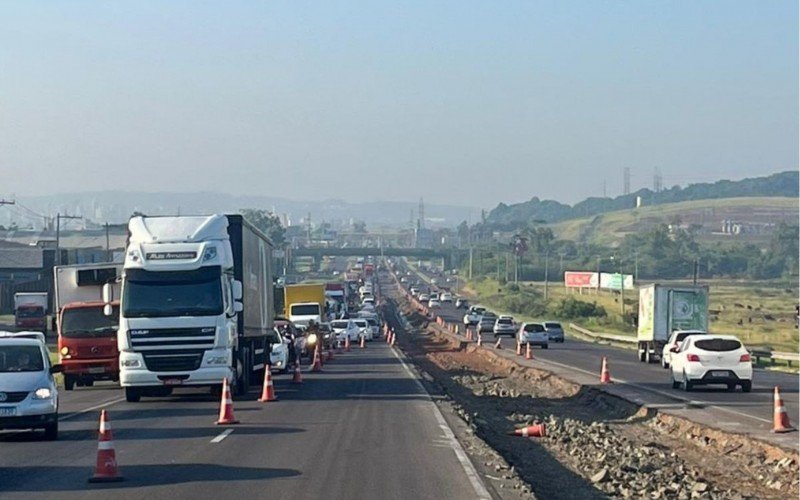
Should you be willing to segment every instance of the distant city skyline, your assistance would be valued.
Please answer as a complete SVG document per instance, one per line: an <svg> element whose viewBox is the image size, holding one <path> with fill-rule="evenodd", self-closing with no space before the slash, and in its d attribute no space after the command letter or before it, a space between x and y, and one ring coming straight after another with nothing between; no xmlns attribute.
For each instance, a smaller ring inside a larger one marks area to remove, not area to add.
<svg viewBox="0 0 800 500"><path fill-rule="evenodd" d="M795 1L598 2L594 1L424 2L233 2L200 4L186 0L142 2L11 2L0 5L0 197L24 197L94 191L192 192L211 191L246 197L264 196L301 201L344 199L350 202L425 202L488 209L537 197L573 204L587 197L622 194L629 178L630 191L652 186L659 171L663 187L759 176L798 168L798 7Z"/></svg>

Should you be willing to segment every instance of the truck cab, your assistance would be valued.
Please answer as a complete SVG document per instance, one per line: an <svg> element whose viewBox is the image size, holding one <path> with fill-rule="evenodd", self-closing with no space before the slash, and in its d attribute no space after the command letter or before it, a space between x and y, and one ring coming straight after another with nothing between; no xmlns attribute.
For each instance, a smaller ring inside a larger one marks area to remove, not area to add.
<svg viewBox="0 0 800 500"><path fill-rule="evenodd" d="M119 322L119 300L111 303L113 313L109 316L104 315L104 302L80 302L67 304L61 309L58 319L58 350L60 363L63 367L64 385L65 390L73 390L74 386L92 386L96 380L119 380L119 353L117 345L117 333Z"/></svg>
<svg viewBox="0 0 800 500"><path fill-rule="evenodd" d="M15 328L36 330L44 332L46 329L48 298L47 292L22 292L14 294L14 306Z"/></svg>

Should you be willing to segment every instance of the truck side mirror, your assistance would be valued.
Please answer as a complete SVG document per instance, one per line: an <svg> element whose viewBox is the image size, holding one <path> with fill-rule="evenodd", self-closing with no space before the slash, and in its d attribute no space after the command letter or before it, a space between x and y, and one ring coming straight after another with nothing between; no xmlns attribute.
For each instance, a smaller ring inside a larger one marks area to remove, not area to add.
<svg viewBox="0 0 800 500"><path fill-rule="evenodd" d="M233 297L235 301L239 301L242 300L243 294L243 289L242 282L237 280L233 280L232 287Z"/></svg>
<svg viewBox="0 0 800 500"><path fill-rule="evenodd" d="M103 285L102 292L102 299L104 303L109 304L113 299L113 290L110 283L106 283Z"/></svg>
<svg viewBox="0 0 800 500"><path fill-rule="evenodd" d="M237 314L238 313L243 311L243 305L241 302L237 301L235 302L234 303L234 310Z"/></svg>
<svg viewBox="0 0 800 500"><path fill-rule="evenodd" d="M111 317L113 314L113 308L111 304L107 302L104 306L103 310L103 314L108 317Z"/></svg>

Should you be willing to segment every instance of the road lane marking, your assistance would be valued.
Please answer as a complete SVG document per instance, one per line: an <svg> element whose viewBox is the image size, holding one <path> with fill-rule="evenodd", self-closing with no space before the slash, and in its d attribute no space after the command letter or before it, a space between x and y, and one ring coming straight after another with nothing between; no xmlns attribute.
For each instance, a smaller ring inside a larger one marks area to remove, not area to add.
<svg viewBox="0 0 800 500"><path fill-rule="evenodd" d="M230 428L232 429L227 429L211 440L210 443L218 443L222 441L232 433L233 433L235 429Z"/></svg>
<svg viewBox="0 0 800 500"><path fill-rule="evenodd" d="M59 421L64 421L83 414L99 409L113 405L120 402L125 401L125 397L120 397L88 408L67 414L58 418Z"/></svg>
<svg viewBox="0 0 800 500"><path fill-rule="evenodd" d="M435 403L419 379L412 371L408 365L394 347L390 346L390 351L398 360L409 375L416 383L423 394L427 395L434 416L444 437L449 443L464 471L476 493L478 499L483 500L490 500L491 496L480 478L477 471L465 453L463 448L446 422L439 407Z"/></svg>

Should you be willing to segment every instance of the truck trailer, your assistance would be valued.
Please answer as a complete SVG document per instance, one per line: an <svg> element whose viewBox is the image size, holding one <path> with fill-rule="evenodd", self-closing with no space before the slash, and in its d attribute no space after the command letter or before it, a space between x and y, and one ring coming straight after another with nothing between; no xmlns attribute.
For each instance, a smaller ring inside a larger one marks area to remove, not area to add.
<svg viewBox="0 0 800 500"><path fill-rule="evenodd" d="M708 287L703 285L672 286L657 284L650 284L639 288L639 314L637 336L639 361L650 363L660 360L663 348L673 331L680 330L691 330L708 331Z"/></svg>
<svg viewBox="0 0 800 500"><path fill-rule="evenodd" d="M125 388L127 401L136 402L143 396L170 394L173 388L183 386L206 386L218 392L224 379L228 379L236 395L245 394L252 382L260 378L268 361L267 340L274 319L272 264L272 244L268 238L240 215L218 215L206 216L132 217L129 222L129 237L124 262L118 343L120 354L120 385Z"/></svg>

